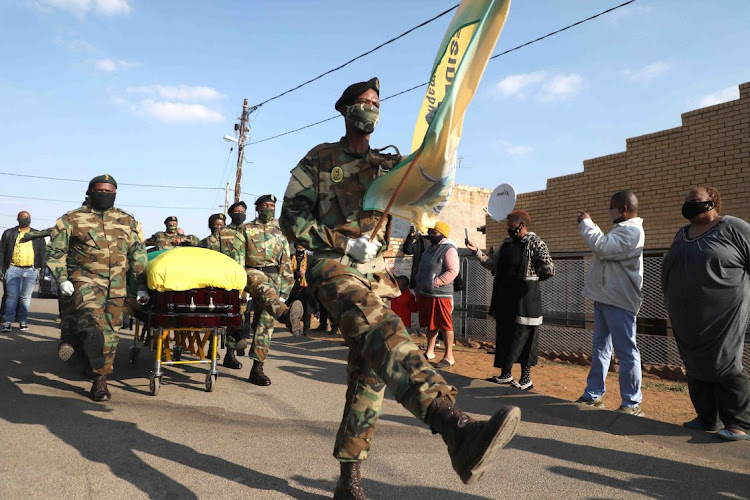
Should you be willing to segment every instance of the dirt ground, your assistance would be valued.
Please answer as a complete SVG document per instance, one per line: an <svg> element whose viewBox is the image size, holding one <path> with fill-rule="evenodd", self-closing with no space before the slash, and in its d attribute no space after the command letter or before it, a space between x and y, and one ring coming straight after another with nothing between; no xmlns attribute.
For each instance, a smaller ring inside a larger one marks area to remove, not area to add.
<svg viewBox="0 0 750 500"><path fill-rule="evenodd" d="M643 399L642 406L647 418L677 424L691 420L696 416L690 400L686 383L664 380L644 372L642 385ZM584 388L589 367L549 361L540 357L538 365L532 369L531 376L534 386L532 391L566 400L573 401L580 397ZM499 374L499 369L493 367L494 356L483 349L473 349L457 345L454 351L456 365L445 370L469 377L482 379ZM610 372L607 378L607 392L603 398L607 409L615 410L621 405L617 374ZM311 338L336 342L340 342L342 337L313 332ZM515 365L513 369L514 377L517 381L520 376L520 365ZM436 349L435 362L441 360L443 349ZM421 346L426 342L424 338L414 337L415 342Z"/></svg>

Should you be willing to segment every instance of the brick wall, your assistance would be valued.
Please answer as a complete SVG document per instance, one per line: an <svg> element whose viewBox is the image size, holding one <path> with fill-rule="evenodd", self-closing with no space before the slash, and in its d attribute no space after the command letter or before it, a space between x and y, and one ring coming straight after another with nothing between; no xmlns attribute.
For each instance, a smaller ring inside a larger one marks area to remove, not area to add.
<svg viewBox="0 0 750 500"><path fill-rule="evenodd" d="M722 213L750 220L750 82L739 85L740 99L684 113L680 127L627 139L625 152L583 161L583 172L548 179L546 190L525 193L518 196L516 207L528 210L532 218L531 230L539 234L553 253L587 251L582 243L575 219L578 210L587 210L605 232L612 224L606 219L610 195L621 189L632 189L640 199L639 215L643 217L646 236L646 249L667 249L677 230L686 223L681 214L681 206L688 190L696 185L713 186L721 193L723 202ZM507 235L507 225L487 219L487 246L497 246Z"/></svg>

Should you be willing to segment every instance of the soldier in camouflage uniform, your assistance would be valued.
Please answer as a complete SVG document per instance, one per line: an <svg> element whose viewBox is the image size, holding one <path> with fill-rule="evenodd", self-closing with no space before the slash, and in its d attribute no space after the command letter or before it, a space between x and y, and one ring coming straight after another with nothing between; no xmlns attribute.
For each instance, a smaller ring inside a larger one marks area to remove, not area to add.
<svg viewBox="0 0 750 500"><path fill-rule="evenodd" d="M144 242L146 246L155 246L157 251L171 248L181 245L183 236L178 233L178 219L174 216L169 216L164 221L167 230L157 232Z"/></svg>
<svg viewBox="0 0 750 500"><path fill-rule="evenodd" d="M303 307L299 301L294 301L289 307L285 303L293 284L293 273L291 267L289 245L286 239L274 222L276 197L272 195L265 195L258 198L255 203L258 216L255 220L242 226L241 231L245 239L245 248L244 263L248 278L247 291L253 299L253 338L250 348L249 356L254 362L248 378L249 382L262 386L271 385L271 380L262 370L270 346L275 319L285 323L293 335L299 335L301 328L300 323L303 313Z"/></svg>
<svg viewBox="0 0 750 500"><path fill-rule="evenodd" d="M101 175L91 180L87 193L89 197L89 206L84 206L67 213L57 220L48 247L48 267L60 286L61 293L72 297L76 319L76 329L94 376L90 397L96 401L105 401L111 398L106 381L107 375L111 374L118 342L118 331L122 325L123 308L127 293L126 286L129 273L140 286L137 296L140 303L148 302L144 272L147 261L138 223L130 214L114 207L117 183L110 175Z"/></svg>
<svg viewBox="0 0 750 500"><path fill-rule="evenodd" d="M369 138L379 117L379 82L375 78L348 87L334 107L345 117L346 135L338 143L324 143L313 148L291 172L280 219L280 226L289 240L301 242L313 253L307 273L308 284L338 325L349 349L346 403L334 450L342 468L333 498L365 498L361 485L360 462L367 457L386 386L393 392L399 402L444 439L454 468L467 485L479 478L495 450L505 445L513 437L521 412L517 407L504 407L487 422L477 422L453 406L457 390L439 375L412 341L400 318L389 307L389 299L400 293L396 280L386 268L383 253L388 245L390 224L384 225L377 234L372 234L383 213L361 210L363 195L374 179L398 163L401 156L384 154L369 147Z"/></svg>
<svg viewBox="0 0 750 500"><path fill-rule="evenodd" d="M177 232L179 236L179 241L178 246L188 246L199 247L201 240L197 236L190 234L188 236L182 228L177 228Z"/></svg>

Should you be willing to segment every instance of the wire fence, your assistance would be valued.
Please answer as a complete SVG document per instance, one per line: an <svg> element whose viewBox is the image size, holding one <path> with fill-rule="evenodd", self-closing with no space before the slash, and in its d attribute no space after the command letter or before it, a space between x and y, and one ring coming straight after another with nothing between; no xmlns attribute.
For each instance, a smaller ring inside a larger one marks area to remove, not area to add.
<svg viewBox="0 0 750 500"><path fill-rule="evenodd" d="M555 258L555 276L541 283L544 324L539 327L539 353L563 352L591 356L592 351L591 342L593 330L593 302L583 298L582 291L591 255ZM661 256L644 256L644 279L643 290L644 300L637 317L637 343L644 364L684 367L671 329L661 290ZM461 274L464 280L464 291L454 293L453 325L457 339L485 342L494 344L496 335L494 319L486 315L490 304L494 277L481 265L473 254L461 253ZM410 255L388 259L393 274L410 276L412 261ZM750 344L746 339L743 355L745 370L750 372ZM411 320L414 325L419 324L416 313Z"/></svg>

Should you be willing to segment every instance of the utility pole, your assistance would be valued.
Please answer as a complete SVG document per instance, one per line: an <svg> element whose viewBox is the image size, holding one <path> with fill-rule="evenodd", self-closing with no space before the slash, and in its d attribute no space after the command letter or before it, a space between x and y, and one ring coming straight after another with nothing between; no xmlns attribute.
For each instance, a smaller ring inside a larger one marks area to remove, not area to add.
<svg viewBox="0 0 750 500"><path fill-rule="evenodd" d="M248 99L245 97L243 104L243 109L239 125L238 154L238 158L236 174L236 179L234 193L234 201L235 203L240 201L241 193L241 182L245 140L246 126L245 126L248 113Z"/></svg>
<svg viewBox="0 0 750 500"><path fill-rule="evenodd" d="M229 202L229 187L230 185L228 181L226 184L225 192L224 209L224 213L226 214L228 210Z"/></svg>

